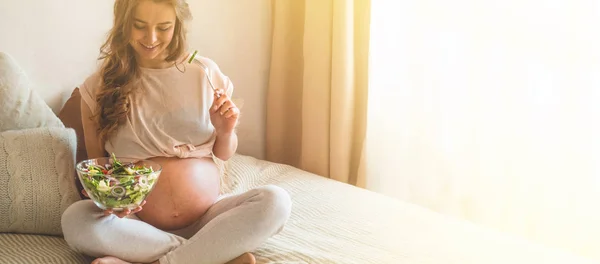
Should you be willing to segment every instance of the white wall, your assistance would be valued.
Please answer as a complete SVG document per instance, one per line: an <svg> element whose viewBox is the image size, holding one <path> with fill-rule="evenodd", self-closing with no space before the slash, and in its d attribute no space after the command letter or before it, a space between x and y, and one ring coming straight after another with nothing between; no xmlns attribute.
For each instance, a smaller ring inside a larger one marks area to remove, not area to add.
<svg viewBox="0 0 600 264"><path fill-rule="evenodd" d="M14 1L10 0L0 0L0 51L6 52L15 58L28 74L35 86L35 90L41 95L54 111L58 112L74 88L81 83L95 69L100 46L112 24L112 9L114 1L100 0L55 0L51 1L37 0ZM244 103L239 131L240 142L238 152L260 158L264 158L265 112L265 103L270 55L271 12L269 0L242 1L238 0L188 0L194 16L189 36L191 49L198 49L201 55L211 58L219 64L223 72L231 78L236 88L234 97L243 99Z"/></svg>

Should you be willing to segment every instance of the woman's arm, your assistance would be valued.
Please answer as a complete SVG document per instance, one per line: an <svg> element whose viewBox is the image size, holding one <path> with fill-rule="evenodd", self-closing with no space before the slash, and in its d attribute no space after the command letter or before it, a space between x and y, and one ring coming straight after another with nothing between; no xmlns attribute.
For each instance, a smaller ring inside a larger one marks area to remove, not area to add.
<svg viewBox="0 0 600 264"><path fill-rule="evenodd" d="M217 134L217 136L213 148L213 154L218 158L225 161L232 157L235 153L237 148L238 142L237 134L233 131L230 133Z"/></svg>
<svg viewBox="0 0 600 264"><path fill-rule="evenodd" d="M89 159L103 157L105 156L105 151L102 142L99 141L98 127L97 123L91 119L92 113L89 107L84 100L81 100L81 108L82 122L87 154Z"/></svg>
<svg viewBox="0 0 600 264"><path fill-rule="evenodd" d="M227 160L233 156L237 150L238 140L237 136L235 132L235 128L237 125L240 111L237 107L231 100L224 90L218 89L214 94L213 103L210 109L210 119L216 131L217 136L213 148L213 154L218 158L222 160Z"/></svg>

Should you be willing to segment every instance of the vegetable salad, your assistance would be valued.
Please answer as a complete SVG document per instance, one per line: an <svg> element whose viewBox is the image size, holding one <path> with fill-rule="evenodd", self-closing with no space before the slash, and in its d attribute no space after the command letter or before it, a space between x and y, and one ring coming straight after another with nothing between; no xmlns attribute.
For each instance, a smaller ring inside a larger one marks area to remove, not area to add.
<svg viewBox="0 0 600 264"><path fill-rule="evenodd" d="M152 189L157 180L158 175L151 167L137 166L133 163L124 163L118 160L113 153L111 156L111 164L100 165L96 164L89 164L83 166L80 178L88 194L97 205L103 209L121 209L128 208L133 209L140 205Z"/></svg>

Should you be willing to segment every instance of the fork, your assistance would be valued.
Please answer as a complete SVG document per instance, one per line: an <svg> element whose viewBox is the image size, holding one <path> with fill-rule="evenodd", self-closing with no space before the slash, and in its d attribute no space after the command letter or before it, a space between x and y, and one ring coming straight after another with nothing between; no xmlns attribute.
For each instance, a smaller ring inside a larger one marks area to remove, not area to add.
<svg viewBox="0 0 600 264"><path fill-rule="evenodd" d="M209 74L208 72L208 68L205 64L198 60L197 62L199 63L204 71L205 75L206 76L209 83L209 84L215 93L217 91L213 84ZM191 64L197 54L198 51L196 49L193 54L190 58L188 62L189 63ZM218 93L217 94L217 98L220 98L220 94Z"/></svg>

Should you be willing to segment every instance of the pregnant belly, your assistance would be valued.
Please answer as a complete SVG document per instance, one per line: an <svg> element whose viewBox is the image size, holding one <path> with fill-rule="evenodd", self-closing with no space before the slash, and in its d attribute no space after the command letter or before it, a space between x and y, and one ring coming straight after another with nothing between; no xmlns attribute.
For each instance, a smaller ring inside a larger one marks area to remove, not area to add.
<svg viewBox="0 0 600 264"><path fill-rule="evenodd" d="M138 212L137 215L141 220L163 230L176 230L187 226L198 220L214 203L218 197L219 193L219 171L211 158L190 158L186 159L174 158L159 158L149 159L161 164L163 170L155 187L148 197L142 211Z"/></svg>

